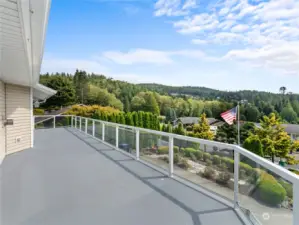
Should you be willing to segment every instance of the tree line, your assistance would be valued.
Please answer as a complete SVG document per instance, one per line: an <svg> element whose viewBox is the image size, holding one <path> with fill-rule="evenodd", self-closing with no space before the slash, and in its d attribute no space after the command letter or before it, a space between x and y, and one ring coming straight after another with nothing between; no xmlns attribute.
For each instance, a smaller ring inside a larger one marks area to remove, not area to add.
<svg viewBox="0 0 299 225"><path fill-rule="evenodd" d="M252 91L226 92L207 88L197 87L174 87L155 84L134 84L105 77L104 75L89 74L84 71L77 70L74 74L61 73L51 74L42 74L40 80L41 83L58 91L56 95L47 100L41 107L48 108L67 106L73 104L84 104L89 105L96 104L104 106L110 106L125 112L142 111L165 116L166 122L171 121L179 117L189 116L198 117L204 113L209 117L221 119L220 114L225 111L235 106L237 102L245 99L246 103L241 105L240 110L241 120L246 121L256 122L272 113L281 118L283 122L290 123L298 123L299 107L299 95L286 92L286 88L281 89L281 94L276 94L264 92Z"/></svg>

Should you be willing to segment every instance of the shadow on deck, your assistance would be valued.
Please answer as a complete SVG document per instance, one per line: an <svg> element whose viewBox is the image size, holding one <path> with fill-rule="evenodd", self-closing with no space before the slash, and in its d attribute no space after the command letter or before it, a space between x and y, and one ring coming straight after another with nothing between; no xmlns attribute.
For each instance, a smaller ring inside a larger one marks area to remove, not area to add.
<svg viewBox="0 0 299 225"><path fill-rule="evenodd" d="M31 149L8 156L1 166L1 205L0 224L5 225L96 225L100 224L111 225L214 225L239 225L243 224L232 208L159 172L92 138L72 129L58 128L60 129L37 130L35 137L35 147Z"/></svg>

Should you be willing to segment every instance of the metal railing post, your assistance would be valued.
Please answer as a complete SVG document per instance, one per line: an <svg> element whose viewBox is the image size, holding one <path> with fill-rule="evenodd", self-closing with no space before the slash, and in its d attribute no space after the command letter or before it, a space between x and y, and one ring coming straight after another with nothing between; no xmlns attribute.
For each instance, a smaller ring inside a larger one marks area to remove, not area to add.
<svg viewBox="0 0 299 225"><path fill-rule="evenodd" d="M89 119L85 118L85 133L87 133L88 125L88 120Z"/></svg>
<svg viewBox="0 0 299 225"><path fill-rule="evenodd" d="M53 128L56 128L56 116L54 116L53 119Z"/></svg>
<svg viewBox="0 0 299 225"><path fill-rule="evenodd" d="M102 123L102 141L105 141L105 125L106 124Z"/></svg>
<svg viewBox="0 0 299 225"><path fill-rule="evenodd" d="M299 180L296 181L298 182L293 183L293 225L298 225L299 223Z"/></svg>
<svg viewBox="0 0 299 225"><path fill-rule="evenodd" d="M173 137L171 136L169 136L169 176L172 177L173 175Z"/></svg>
<svg viewBox="0 0 299 225"><path fill-rule="evenodd" d="M79 128L81 132L82 124L82 118L80 116L80 121Z"/></svg>
<svg viewBox="0 0 299 225"><path fill-rule="evenodd" d="M139 144L140 138L140 132L137 128L136 133L136 160L139 160L140 154L140 149L139 145L141 144Z"/></svg>
<svg viewBox="0 0 299 225"><path fill-rule="evenodd" d="M119 142L118 144L119 140L119 128L120 127L116 126L116 148L120 147L119 146Z"/></svg>
<svg viewBox="0 0 299 225"><path fill-rule="evenodd" d="M94 138L95 134L95 122L96 121L92 120L92 135Z"/></svg>
<svg viewBox="0 0 299 225"><path fill-rule="evenodd" d="M234 152L234 206L235 208L239 207L238 195L239 193L239 166L240 156L239 151L238 153L235 149Z"/></svg>

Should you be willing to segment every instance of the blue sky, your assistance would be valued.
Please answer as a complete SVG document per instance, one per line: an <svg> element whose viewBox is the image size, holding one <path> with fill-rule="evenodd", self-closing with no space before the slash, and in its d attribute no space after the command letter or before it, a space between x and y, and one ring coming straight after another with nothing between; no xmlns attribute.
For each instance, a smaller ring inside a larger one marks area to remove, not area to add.
<svg viewBox="0 0 299 225"><path fill-rule="evenodd" d="M73 73L76 68L135 83L146 82L151 82L173 85L182 85L203 86L225 90L253 89L277 92L280 86L286 86L289 91L298 92L299 76L299 0L219 0L215 1L183 0L52 0L42 72L66 72Z"/></svg>

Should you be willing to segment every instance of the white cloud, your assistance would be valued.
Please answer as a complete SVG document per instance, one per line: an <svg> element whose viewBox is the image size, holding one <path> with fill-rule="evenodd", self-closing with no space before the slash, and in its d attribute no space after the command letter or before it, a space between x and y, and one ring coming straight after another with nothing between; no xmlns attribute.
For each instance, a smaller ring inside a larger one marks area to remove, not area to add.
<svg viewBox="0 0 299 225"><path fill-rule="evenodd" d="M163 51L144 49L134 49L127 52L123 52L115 51L104 52L102 56L107 59L114 62L114 63L126 65L139 64L168 64L173 62L173 57L176 56L186 57L193 58L200 58L204 57L204 53L202 51L196 50L190 50L168 51Z"/></svg>
<svg viewBox="0 0 299 225"><path fill-rule="evenodd" d="M193 39L192 42L193 44L204 45L202 44L206 44L209 42L207 40L197 39Z"/></svg>
<svg viewBox="0 0 299 225"><path fill-rule="evenodd" d="M239 24L237 25L233 27L232 27L231 31L234 32L243 32L249 29L249 26L244 24Z"/></svg>
<svg viewBox="0 0 299 225"><path fill-rule="evenodd" d="M299 73L298 65L299 65L298 53L297 42L299 39L299 0L258 0L254 1L242 0L220 0L216 2L206 5L202 4L198 4L197 9L197 13L190 13L183 18L177 19L173 22L174 28L180 33L184 35L190 35L192 44L205 44L210 43L213 48L221 48L225 45L226 52L221 51L221 54L225 56L223 59L234 59L243 60L254 65L261 64L265 67L270 68L275 68L289 74ZM170 2L176 2L178 7L182 4L180 0ZM248 57L252 54L256 54L255 57ZM220 50L214 54L220 55ZM242 54L248 55L245 59ZM268 54L267 57L262 54ZM193 37L196 33L196 38ZM170 15L165 13L164 15Z"/></svg>
<svg viewBox="0 0 299 225"><path fill-rule="evenodd" d="M189 14L191 9L195 8L197 5L197 0L158 0L155 5L155 11L154 15L157 16L181 16Z"/></svg>

